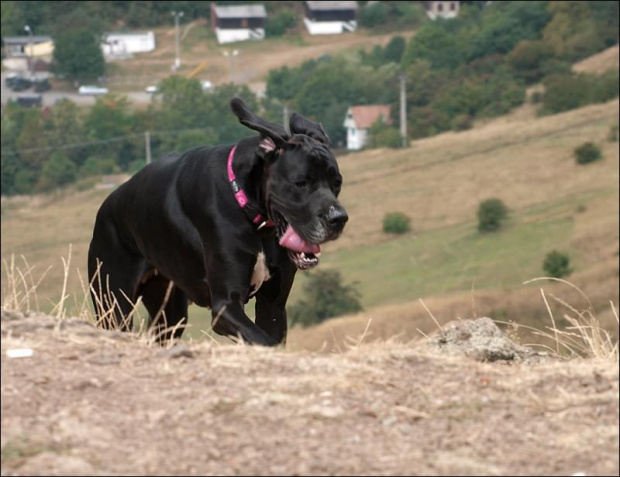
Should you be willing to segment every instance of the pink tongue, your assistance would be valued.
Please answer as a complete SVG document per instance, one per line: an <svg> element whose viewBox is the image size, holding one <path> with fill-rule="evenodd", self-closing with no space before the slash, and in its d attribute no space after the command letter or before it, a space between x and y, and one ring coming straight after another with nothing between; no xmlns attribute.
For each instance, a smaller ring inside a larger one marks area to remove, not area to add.
<svg viewBox="0 0 620 477"><path fill-rule="evenodd" d="M279 242L281 246L297 252L311 253L315 254L320 252L320 246L317 244L310 244L305 242L289 224L287 229L282 237Z"/></svg>

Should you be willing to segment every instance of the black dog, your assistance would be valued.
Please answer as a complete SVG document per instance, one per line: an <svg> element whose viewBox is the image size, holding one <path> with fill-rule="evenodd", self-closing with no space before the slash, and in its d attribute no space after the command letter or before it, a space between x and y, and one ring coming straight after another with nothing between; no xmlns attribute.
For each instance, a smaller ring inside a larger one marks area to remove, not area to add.
<svg viewBox="0 0 620 477"><path fill-rule="evenodd" d="M140 296L162 341L181 337L186 320L189 301L212 309L213 331L254 344L273 345L285 342L287 332L286 303L297 269L308 269L318 265L321 243L338 238L349 216L337 200L343 181L336 161L328 146L328 138L321 125L293 112L289 124L291 135L280 125L266 121L252 113L239 98L231 100L231 108L242 124L261 135L243 139L233 146L200 147L166 157L145 167L106 199L99 210L89 251L88 263L91 292L97 315L103 326L132 330L126 319ZM244 313L244 303L256 295L256 319L254 324ZM102 319L111 308L111 322Z"/></svg>

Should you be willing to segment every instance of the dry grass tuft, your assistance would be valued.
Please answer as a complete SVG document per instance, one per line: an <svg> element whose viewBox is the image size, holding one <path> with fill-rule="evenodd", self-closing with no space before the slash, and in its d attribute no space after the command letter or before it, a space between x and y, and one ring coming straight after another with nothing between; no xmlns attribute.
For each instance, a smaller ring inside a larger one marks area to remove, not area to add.
<svg viewBox="0 0 620 477"><path fill-rule="evenodd" d="M122 298L131 304L131 312L118 324L114 313L121 310L118 299L109 287L109 279L97 281L100 285L97 290L94 286L95 279L100 277L101 263L99 263L96 273L87 286L78 268L76 269L81 287L81 296L76 292L73 297L67 291L71 265L72 246L70 243L67 257L61 257L63 268L63 279L60 297L57 302L52 302L52 310L49 315L60 321L65 320L71 316L109 330L124 330L131 324L138 325L134 333L139 340L148 346L159 344L162 336L169 332L173 334L178 328L187 326L184 320L172 327L150 327L148 321L140 315L141 296L134 302L124 294ZM36 267L30 266L27 259L22 255L20 264L12 254L9 260L3 260L6 278L2 285L2 309L25 313L32 312L41 313L37 289L52 268L50 265L38 278L35 273ZM92 295L100 312L98 317L89 304ZM153 323L162 316L165 321L165 301ZM164 345L171 347L175 344L175 340L171 340ZM69 308L70 298L73 298L73 306ZM105 280L105 289L100 286ZM168 289L166 301L171 293Z"/></svg>
<svg viewBox="0 0 620 477"><path fill-rule="evenodd" d="M577 357L607 360L617 364L619 360L619 344L608 331L603 328L588 297L580 288L565 280L552 277L539 277L523 282L527 284L545 280L562 283L576 290L585 300L588 305L586 309L581 311L550 292L549 294L553 300L567 310L562 315L569 325L565 327L558 327L543 287L540 291L551 321L551 325L542 330L512 322L508 323L512 326L529 329L535 335L543 337L554 343L555 350L544 344L530 344L526 346L538 346L543 347L557 356L562 357L568 356L572 358ZM612 312L618 325L618 314L613 301L609 300ZM508 324L506 322L495 320L499 323Z"/></svg>

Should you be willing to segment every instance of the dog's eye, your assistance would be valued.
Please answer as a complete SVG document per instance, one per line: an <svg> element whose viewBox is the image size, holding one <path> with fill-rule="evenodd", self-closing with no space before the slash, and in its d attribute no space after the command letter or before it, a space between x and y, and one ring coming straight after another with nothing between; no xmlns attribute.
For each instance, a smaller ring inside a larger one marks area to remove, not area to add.
<svg viewBox="0 0 620 477"><path fill-rule="evenodd" d="M302 189L306 189L306 191L309 187L309 185L308 181L299 181L295 183L296 186Z"/></svg>

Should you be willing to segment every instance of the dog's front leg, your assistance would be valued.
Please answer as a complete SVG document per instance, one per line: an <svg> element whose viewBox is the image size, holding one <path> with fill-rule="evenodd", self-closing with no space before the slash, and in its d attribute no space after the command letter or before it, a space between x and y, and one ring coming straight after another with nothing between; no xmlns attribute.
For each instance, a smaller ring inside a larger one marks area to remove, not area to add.
<svg viewBox="0 0 620 477"><path fill-rule="evenodd" d="M286 304L296 271L296 268L284 253L283 258L275 268L273 275L270 280L261 287L256 295L255 314L256 318L255 323L270 336L280 343L285 344L287 333L287 323Z"/></svg>
<svg viewBox="0 0 620 477"><path fill-rule="evenodd" d="M242 338L246 343L268 346L278 345L278 341L268 335L248 318L243 309L241 301L234 301L219 301L214 304L212 311L212 328L216 333L233 338Z"/></svg>

